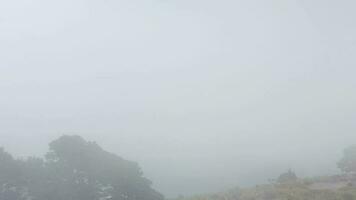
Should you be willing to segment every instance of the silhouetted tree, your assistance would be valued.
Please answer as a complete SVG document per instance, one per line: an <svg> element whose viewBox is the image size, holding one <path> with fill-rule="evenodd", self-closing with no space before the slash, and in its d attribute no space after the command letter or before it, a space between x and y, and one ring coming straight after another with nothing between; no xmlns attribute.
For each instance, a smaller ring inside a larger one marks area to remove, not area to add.
<svg viewBox="0 0 356 200"><path fill-rule="evenodd" d="M348 173L352 172L356 172L356 145L354 145L347 147L344 151L344 153L343 158L339 161L337 165L341 170L342 171Z"/></svg>
<svg viewBox="0 0 356 200"><path fill-rule="evenodd" d="M0 148L0 199L3 200L23 200L27 199L27 194L26 181L24 178L23 174L24 174L21 168L21 162L17 160L14 159L9 153L5 152L3 148Z"/></svg>
<svg viewBox="0 0 356 200"><path fill-rule="evenodd" d="M78 136L63 136L49 144L50 149L44 159L31 157L25 160L16 160L2 149L0 149L0 200L107 200L162 200L163 196L155 190L151 188L151 183L148 179L144 178L142 172L137 163L126 160L116 155L103 150L100 146L93 142L88 142Z"/></svg>
<svg viewBox="0 0 356 200"><path fill-rule="evenodd" d="M293 183L293 182L297 181L298 178L297 177L295 173L296 172L293 172L290 168L287 172L283 173L278 177L277 182L280 183Z"/></svg>
<svg viewBox="0 0 356 200"><path fill-rule="evenodd" d="M151 188L151 182L142 176L142 172L137 163L125 160L117 155L105 151L94 142L88 142L78 136L63 136L50 144L50 151L46 157L49 165L59 168L58 170L63 170L63 176L72 177L77 184L75 194L82 193L87 195L87 198L93 199L107 198L115 200L127 199L130 200L158 200L163 198L160 194Z"/></svg>

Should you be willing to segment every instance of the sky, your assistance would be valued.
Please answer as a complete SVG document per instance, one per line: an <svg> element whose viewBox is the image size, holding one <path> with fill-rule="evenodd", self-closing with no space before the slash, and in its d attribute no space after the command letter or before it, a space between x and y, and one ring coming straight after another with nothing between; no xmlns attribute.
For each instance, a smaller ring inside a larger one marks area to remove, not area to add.
<svg viewBox="0 0 356 200"><path fill-rule="evenodd" d="M338 173L336 162L341 158L343 148L356 142L356 78L356 44L355 1L349 0L222 0L218 1L206 0L103 0L66 0L58 1L36 0L2 0L0 6L0 144L16 156L42 155L46 152L48 143L63 134L76 134L97 142L107 150L139 163L147 177L153 181L154 187L169 197L217 191L237 186L248 186L265 182L290 168L303 177Z"/></svg>

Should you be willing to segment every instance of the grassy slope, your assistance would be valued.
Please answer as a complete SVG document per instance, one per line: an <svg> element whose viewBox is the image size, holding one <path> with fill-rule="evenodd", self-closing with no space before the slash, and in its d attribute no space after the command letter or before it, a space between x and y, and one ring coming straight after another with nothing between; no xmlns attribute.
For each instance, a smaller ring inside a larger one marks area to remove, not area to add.
<svg viewBox="0 0 356 200"><path fill-rule="evenodd" d="M356 188L351 186L347 186L339 188L329 189L314 189L310 186L316 183L320 183L318 179L310 179L306 180L301 180L297 182L284 184L272 184L260 185L252 188L238 189L234 189L216 194L210 195L205 195L197 196L185 199L183 200L356 200Z"/></svg>

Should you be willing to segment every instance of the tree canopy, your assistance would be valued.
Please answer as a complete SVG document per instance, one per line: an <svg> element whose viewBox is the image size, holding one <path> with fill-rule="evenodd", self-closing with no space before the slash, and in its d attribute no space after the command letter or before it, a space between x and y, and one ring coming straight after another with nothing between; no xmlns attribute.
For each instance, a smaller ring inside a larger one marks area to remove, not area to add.
<svg viewBox="0 0 356 200"><path fill-rule="evenodd" d="M0 149L0 199L3 200L106 200L163 200L163 196L151 187L151 181L143 177L143 173L137 163L126 160L112 153L107 152L94 142L89 142L78 136L63 136L49 144L49 151L44 158L37 158L33 157L23 160L14 158L8 153L4 149Z"/></svg>
<svg viewBox="0 0 356 200"><path fill-rule="evenodd" d="M280 183L292 183L296 181L297 181L298 178L297 177L295 173L295 172L290 169L287 172L283 173L278 177L277 182Z"/></svg>
<svg viewBox="0 0 356 200"><path fill-rule="evenodd" d="M341 170L342 171L348 173L352 172L356 172L356 145L354 145L347 147L344 151L343 158L338 162L338 166Z"/></svg>

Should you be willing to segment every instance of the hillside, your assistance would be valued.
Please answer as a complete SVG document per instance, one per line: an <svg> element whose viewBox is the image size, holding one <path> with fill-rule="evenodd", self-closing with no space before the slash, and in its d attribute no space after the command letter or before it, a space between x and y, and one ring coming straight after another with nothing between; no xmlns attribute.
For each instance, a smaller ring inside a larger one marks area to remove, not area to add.
<svg viewBox="0 0 356 200"><path fill-rule="evenodd" d="M299 179L295 181L283 183L274 183L262 185L257 185L251 188L237 188L215 194L194 196L183 200L351 200L356 199L356 175L336 175L334 176L329 176L303 179Z"/></svg>

